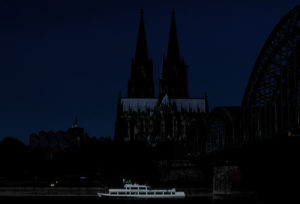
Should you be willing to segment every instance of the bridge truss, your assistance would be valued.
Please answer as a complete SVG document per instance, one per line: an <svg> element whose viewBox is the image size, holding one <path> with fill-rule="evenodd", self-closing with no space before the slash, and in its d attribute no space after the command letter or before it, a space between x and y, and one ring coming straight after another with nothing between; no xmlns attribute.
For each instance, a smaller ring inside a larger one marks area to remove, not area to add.
<svg viewBox="0 0 300 204"><path fill-rule="evenodd" d="M300 6L297 6L284 16L271 33L264 45L258 57L248 83L242 102L243 117L242 121L243 131L243 140L248 141L254 141L266 138L282 135L290 135L299 127L300 87Z"/></svg>

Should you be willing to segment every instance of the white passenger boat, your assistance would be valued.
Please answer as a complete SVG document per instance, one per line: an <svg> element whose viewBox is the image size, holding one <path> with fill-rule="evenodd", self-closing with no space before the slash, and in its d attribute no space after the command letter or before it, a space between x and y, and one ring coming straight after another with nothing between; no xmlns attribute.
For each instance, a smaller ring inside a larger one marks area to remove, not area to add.
<svg viewBox="0 0 300 204"><path fill-rule="evenodd" d="M185 193L183 192L177 192L175 188L169 189L151 189L150 186L145 185L133 184L127 184L129 183L125 184L123 189L109 189L108 192L104 193L97 193L98 197L105 198L119 198L128 199L126 198L141 199L180 199L185 198Z"/></svg>

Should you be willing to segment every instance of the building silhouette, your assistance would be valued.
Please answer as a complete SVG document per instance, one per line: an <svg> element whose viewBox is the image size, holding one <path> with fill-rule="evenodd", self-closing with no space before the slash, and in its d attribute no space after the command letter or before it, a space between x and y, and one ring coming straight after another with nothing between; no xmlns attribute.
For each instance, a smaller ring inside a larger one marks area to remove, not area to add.
<svg viewBox="0 0 300 204"><path fill-rule="evenodd" d="M39 151L44 153L47 157L52 158L57 152L70 151L80 147L88 142L89 138L89 136L84 132L84 128L79 127L78 124L78 120L77 116L76 116L73 122L73 126L66 131L64 131L60 130L56 132L52 131L41 131L37 134L33 132L30 136L30 142L29 147L30 145L31 149Z"/></svg>
<svg viewBox="0 0 300 204"><path fill-rule="evenodd" d="M205 129L206 119L208 112L208 101L206 96L199 98L190 98L188 94L187 67L183 59L180 55L175 19L175 12L173 8L170 30L168 47L166 56L163 54L159 83L158 97L155 97L154 91L153 72L153 64L148 53L143 13L142 9L138 33L135 57L131 61L131 74L128 83L128 97L124 97L120 94L118 101L117 116L115 127L115 140L119 142L130 141L139 141L154 145L160 142L172 142L184 144L190 147L192 146L193 152L200 152L200 141Z"/></svg>

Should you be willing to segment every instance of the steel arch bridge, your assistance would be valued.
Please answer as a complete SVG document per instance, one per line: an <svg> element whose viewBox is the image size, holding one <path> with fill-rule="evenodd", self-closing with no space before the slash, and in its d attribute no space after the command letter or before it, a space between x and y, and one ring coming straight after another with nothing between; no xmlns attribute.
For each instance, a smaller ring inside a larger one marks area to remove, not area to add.
<svg viewBox="0 0 300 204"><path fill-rule="evenodd" d="M241 133L244 141L255 141L268 138L276 137L280 135L291 135L292 132L300 127L299 122L300 92L300 5L290 11L283 17L270 34L261 51L258 57L248 83L242 102L243 119L242 120L243 132Z"/></svg>

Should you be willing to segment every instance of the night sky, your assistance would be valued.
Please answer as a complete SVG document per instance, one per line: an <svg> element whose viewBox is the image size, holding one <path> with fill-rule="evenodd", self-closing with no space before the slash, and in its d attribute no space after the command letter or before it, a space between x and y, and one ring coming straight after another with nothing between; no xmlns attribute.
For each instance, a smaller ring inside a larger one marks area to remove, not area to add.
<svg viewBox="0 0 300 204"><path fill-rule="evenodd" d="M144 16L149 53L154 65L155 94L158 94L158 81L163 49L167 49L172 7L174 8L181 54L189 68L189 97L202 97L207 91L210 109L218 106L236 106L240 105L251 72L261 48L274 27L285 14L300 2L291 0L273 1L229 1L221 0L177 1L173 0L161 2L157 0L145 1L114 0L106 1L60 1L56 0L28 1L0 0L0 139L9 136L17 138L28 144L30 134L41 130L50 131L65 130L71 126L75 115L78 115L79 126L84 128L90 136L113 136L118 95L121 90L123 95L127 97L127 84L129 77L131 60L134 56L140 15L140 8L144 8Z"/></svg>

